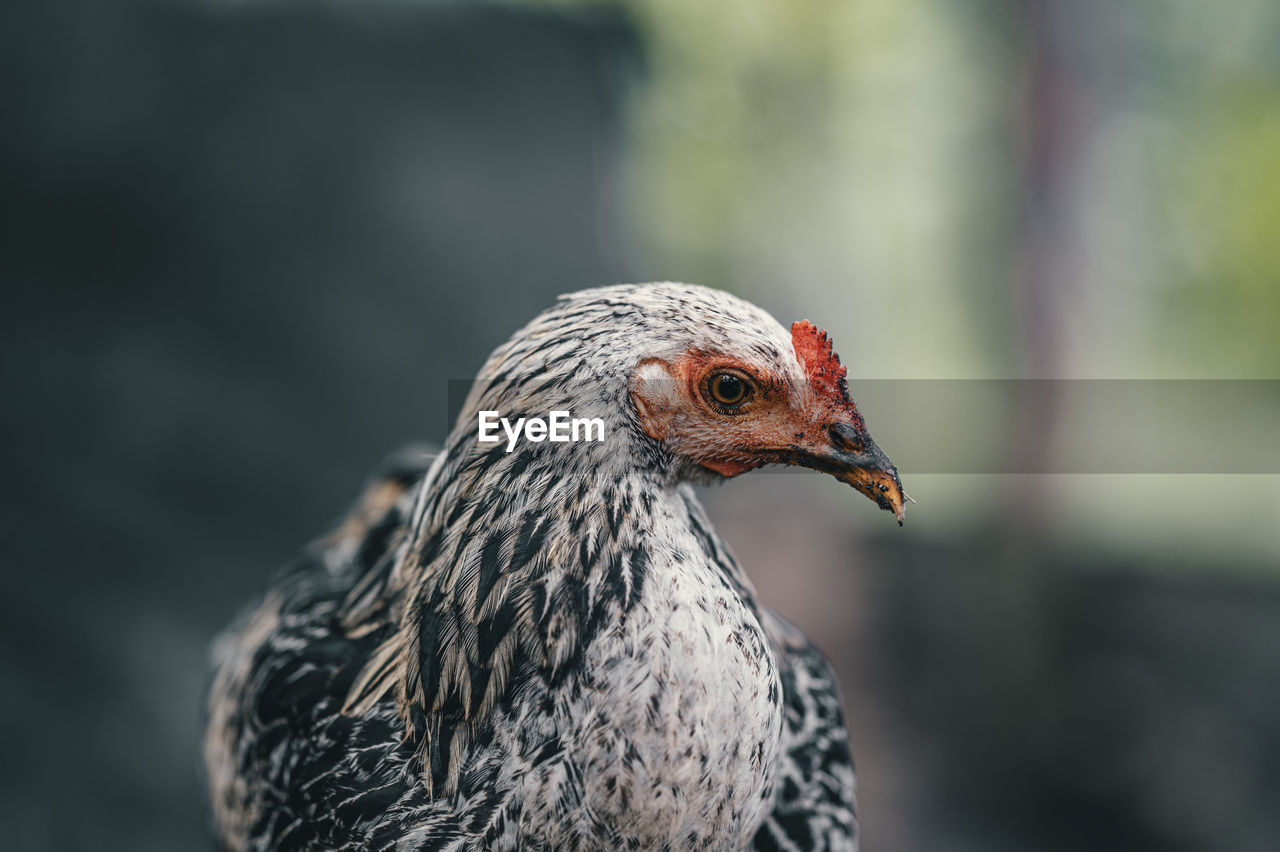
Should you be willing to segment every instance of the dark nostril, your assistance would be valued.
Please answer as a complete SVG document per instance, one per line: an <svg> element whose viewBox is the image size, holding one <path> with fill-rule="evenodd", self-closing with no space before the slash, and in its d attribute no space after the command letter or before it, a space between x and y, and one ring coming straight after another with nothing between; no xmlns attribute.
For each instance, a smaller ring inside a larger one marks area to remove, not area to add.
<svg viewBox="0 0 1280 852"><path fill-rule="evenodd" d="M863 449L862 440L858 433L851 425L844 423L835 423L829 429L829 434L835 447L844 451L856 453L861 453Z"/></svg>

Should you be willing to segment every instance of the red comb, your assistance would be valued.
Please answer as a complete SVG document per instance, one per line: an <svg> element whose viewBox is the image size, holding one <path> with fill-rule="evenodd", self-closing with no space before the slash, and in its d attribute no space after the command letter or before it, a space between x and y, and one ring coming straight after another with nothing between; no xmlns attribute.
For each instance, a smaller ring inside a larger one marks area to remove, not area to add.
<svg viewBox="0 0 1280 852"><path fill-rule="evenodd" d="M792 324L792 344L797 357L803 368L813 390L821 397L830 403L851 408L856 419L861 421L849 395L847 385L847 369L840 362L839 356L835 352L828 334L805 319Z"/></svg>

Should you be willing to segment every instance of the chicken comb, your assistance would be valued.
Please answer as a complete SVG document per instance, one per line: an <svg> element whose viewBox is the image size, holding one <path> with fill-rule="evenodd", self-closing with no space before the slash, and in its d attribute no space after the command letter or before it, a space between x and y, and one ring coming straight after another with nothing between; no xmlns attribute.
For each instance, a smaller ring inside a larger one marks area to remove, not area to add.
<svg viewBox="0 0 1280 852"><path fill-rule="evenodd" d="M806 320L794 322L791 329L793 348L803 368L812 388L820 397L832 404L850 409L858 426L863 423L849 395L847 383L847 369L841 362L827 333Z"/></svg>

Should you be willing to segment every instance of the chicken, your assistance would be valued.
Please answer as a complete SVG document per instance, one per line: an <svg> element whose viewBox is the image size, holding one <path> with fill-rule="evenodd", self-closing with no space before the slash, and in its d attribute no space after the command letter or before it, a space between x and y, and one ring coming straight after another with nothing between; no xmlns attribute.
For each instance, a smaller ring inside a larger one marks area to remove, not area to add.
<svg viewBox="0 0 1280 852"><path fill-rule="evenodd" d="M498 348L483 367L456 425L438 455L409 451L390 460L335 531L310 546L274 580L261 602L216 643L204 749L214 822L224 849L600 850L856 850L853 765L833 671L804 635L758 603L750 582L704 515L691 485L724 480L768 463L800 465L831 473L902 519L904 494L896 468L875 444L848 393L844 371L825 334L801 321L788 334L764 310L724 293L681 283L610 286L565 296ZM604 422L604 440L540 441L529 428L518 441L480 441L476 414L485 410L515 422L560 412Z"/></svg>

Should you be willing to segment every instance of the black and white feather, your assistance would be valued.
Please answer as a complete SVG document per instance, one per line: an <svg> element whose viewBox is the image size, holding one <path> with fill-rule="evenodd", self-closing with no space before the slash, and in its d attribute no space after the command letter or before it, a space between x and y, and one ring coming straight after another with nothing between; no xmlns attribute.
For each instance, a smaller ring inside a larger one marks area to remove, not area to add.
<svg viewBox="0 0 1280 852"><path fill-rule="evenodd" d="M259 604L216 643L204 753L216 832L226 850L698 850L856 850L853 767L833 670L802 634L758 603L750 583L708 521L689 482L714 475L692 469L642 430L628 394L628 378L643 360L711 350L750 357L798 383L804 377L786 334L765 312L725 294L682 284L607 287L566 297L499 347L484 367L457 427L438 454L408 451L390 461L335 531L311 545L275 579ZM483 444L476 441L475 411L494 409L511 418L561 410L604 419L610 430L604 442Z"/></svg>

